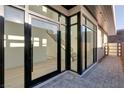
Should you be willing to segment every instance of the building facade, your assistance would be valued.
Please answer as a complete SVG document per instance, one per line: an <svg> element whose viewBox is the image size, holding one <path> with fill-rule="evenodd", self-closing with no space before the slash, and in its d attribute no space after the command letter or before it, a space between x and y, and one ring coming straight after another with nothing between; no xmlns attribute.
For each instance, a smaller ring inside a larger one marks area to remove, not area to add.
<svg viewBox="0 0 124 93"><path fill-rule="evenodd" d="M104 45L108 43L108 35L115 35L115 28L113 8L112 6L101 6L97 5L91 6L75 5L71 6L65 5L44 5L46 6L38 5L10 5L8 6L0 6L0 87L31 87L39 83L47 80L65 71L69 70L79 74L80 75L82 74L95 63L100 61L107 53L104 49Z"/></svg>

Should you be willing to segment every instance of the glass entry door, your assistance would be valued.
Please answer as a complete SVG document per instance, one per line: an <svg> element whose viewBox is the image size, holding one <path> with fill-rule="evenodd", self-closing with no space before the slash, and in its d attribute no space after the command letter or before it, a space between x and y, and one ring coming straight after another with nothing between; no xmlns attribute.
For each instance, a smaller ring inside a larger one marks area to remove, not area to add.
<svg viewBox="0 0 124 93"><path fill-rule="evenodd" d="M58 26L59 28L58 24L51 22L40 18L34 17L36 16L31 16L31 55L32 55L31 59L32 57L31 61L32 59L31 66L31 81L36 81L38 79L47 75L48 78L49 76L48 74L55 72L58 70L57 67L57 42L58 42L57 38Z"/></svg>

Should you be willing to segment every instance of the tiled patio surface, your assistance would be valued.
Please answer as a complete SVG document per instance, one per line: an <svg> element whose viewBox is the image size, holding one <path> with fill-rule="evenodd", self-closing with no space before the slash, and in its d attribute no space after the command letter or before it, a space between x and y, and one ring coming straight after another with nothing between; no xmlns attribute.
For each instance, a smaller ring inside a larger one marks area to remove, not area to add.
<svg viewBox="0 0 124 93"><path fill-rule="evenodd" d="M69 71L66 73L60 76L44 85L40 86L39 84L39 87L46 88L124 88L124 75L122 63L120 58L115 56L108 56L102 60L103 61L99 63L94 67L87 73L81 77L82 76L77 75L76 73L70 72Z"/></svg>

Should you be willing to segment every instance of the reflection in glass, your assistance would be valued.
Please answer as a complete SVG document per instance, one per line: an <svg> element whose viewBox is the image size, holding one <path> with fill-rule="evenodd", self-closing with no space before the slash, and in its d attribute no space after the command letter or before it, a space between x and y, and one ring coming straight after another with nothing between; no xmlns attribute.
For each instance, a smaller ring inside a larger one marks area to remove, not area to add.
<svg viewBox="0 0 124 93"><path fill-rule="evenodd" d="M85 68L85 26L82 26L82 32L81 30L82 38L82 43L81 41L82 49L82 70L86 69Z"/></svg>
<svg viewBox="0 0 124 93"><path fill-rule="evenodd" d="M76 15L72 17L71 18L71 24L73 24L77 23L77 15Z"/></svg>
<svg viewBox="0 0 124 93"><path fill-rule="evenodd" d="M57 31L58 29L56 25L51 24L48 22L44 20L42 21L43 20L32 19L32 38L36 37L37 37L37 39L35 38L35 41L32 40L33 57L33 63L32 80L33 80L40 77L55 71L57 70ZM38 47L35 47L36 46Z"/></svg>
<svg viewBox="0 0 124 93"><path fill-rule="evenodd" d="M73 25L72 27L71 25L71 68L72 70L77 71L77 25Z"/></svg>
<svg viewBox="0 0 124 93"><path fill-rule="evenodd" d="M60 15L62 16L60 17L61 21L61 24L65 24L64 25L66 24L66 20L65 16Z"/></svg>
<svg viewBox="0 0 124 93"><path fill-rule="evenodd" d="M37 13L52 19L56 21L58 21L58 13L55 12L45 6L39 5L29 5L29 10L30 10Z"/></svg>
<svg viewBox="0 0 124 93"><path fill-rule="evenodd" d="M94 27L93 22L92 24L89 20L85 20L87 21L87 27L88 27L93 30L94 30Z"/></svg>
<svg viewBox="0 0 124 93"><path fill-rule="evenodd" d="M4 39L4 43L5 55L4 53L5 65L4 63L5 67L5 87L9 87L13 88L18 87L24 87L24 12L15 8L9 6L5 6L5 27L4 25L5 32Z"/></svg>
<svg viewBox="0 0 124 93"><path fill-rule="evenodd" d="M87 67L89 67L92 63L93 65L93 31L87 28Z"/></svg>
<svg viewBox="0 0 124 93"><path fill-rule="evenodd" d="M66 26L65 25L61 25L60 27L61 35L61 61L62 65L61 63L61 69L62 71L65 70L65 36Z"/></svg>

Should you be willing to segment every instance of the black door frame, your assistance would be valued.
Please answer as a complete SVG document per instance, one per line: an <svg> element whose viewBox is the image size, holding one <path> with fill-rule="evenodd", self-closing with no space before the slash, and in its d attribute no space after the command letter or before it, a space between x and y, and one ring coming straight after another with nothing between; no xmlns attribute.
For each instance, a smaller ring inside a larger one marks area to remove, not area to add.
<svg viewBox="0 0 124 93"><path fill-rule="evenodd" d="M61 47L60 49L61 45L61 31L57 31L57 39L58 37L57 41L58 39L57 43L58 41L57 46L57 71L50 73L42 77L40 77L36 79L31 82L30 83L31 79L31 69L32 63L31 65L32 60L31 55L31 38L30 40L31 36L31 25L25 21L24 24L24 35L25 39L24 41L25 45L24 50L24 87L29 88L27 87L31 87L38 83L40 83L54 76L59 74L60 72L61 74ZM0 16L0 88L4 88L4 76L5 78L4 73L4 17L2 16ZM48 6L45 7L47 7L58 13L60 15L66 16L65 17L67 22L67 16L63 14L59 13L61 12L56 11L52 8ZM10 7L13 7L17 9L19 9L19 8L12 6Z"/></svg>
<svg viewBox="0 0 124 93"><path fill-rule="evenodd" d="M68 17L67 18L67 25L66 40L67 40L66 43L67 43L66 46L66 51L67 49L66 54L66 70L70 70L77 73L81 75L82 73L82 55L81 51L82 53L81 40L82 42L81 38L82 40L81 33L81 12L78 12ZM72 70L71 67L71 26L75 25L76 23L77 25L77 71ZM71 17L75 16L76 14L77 16L77 22L73 24L71 24Z"/></svg>
<svg viewBox="0 0 124 93"><path fill-rule="evenodd" d="M32 32L31 28L32 28L31 24L25 23L25 86L26 88L30 87L34 87L32 86L39 84L37 83L45 82L43 81L47 80L52 77L59 74L60 72L61 74L61 31L57 31L57 70L48 74L45 75L33 80L31 79L32 75L32 71L33 61L32 56L33 58L32 53L32 49L31 45L32 47L31 42L31 30ZM43 18L38 17L38 18L42 19Z"/></svg>

